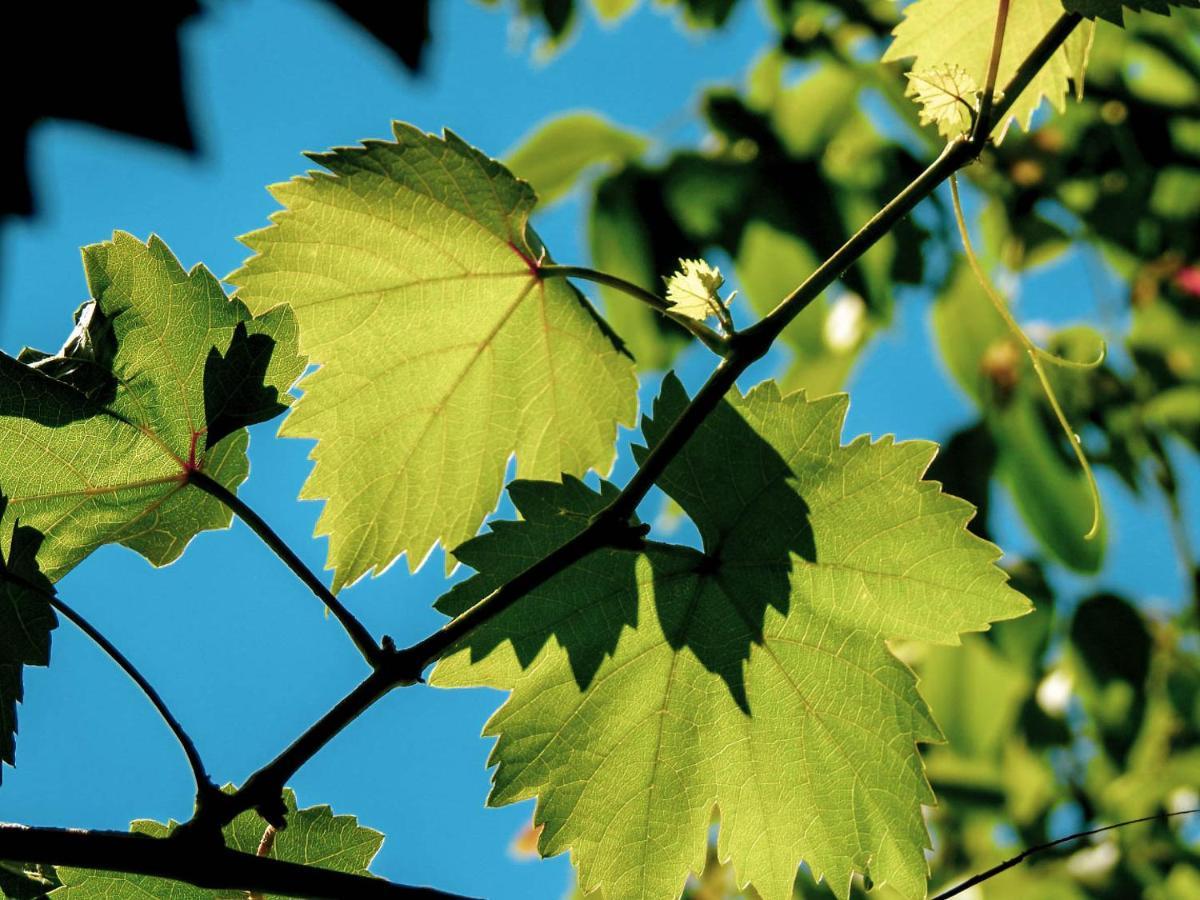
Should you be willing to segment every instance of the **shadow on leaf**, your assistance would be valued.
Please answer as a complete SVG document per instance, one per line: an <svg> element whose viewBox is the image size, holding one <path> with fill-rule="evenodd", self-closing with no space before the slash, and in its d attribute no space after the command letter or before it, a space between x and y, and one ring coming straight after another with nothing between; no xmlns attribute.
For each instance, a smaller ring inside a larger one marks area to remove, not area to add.
<svg viewBox="0 0 1200 900"><path fill-rule="evenodd" d="M57 618L48 600L54 588L38 568L37 557L44 536L37 529L21 525L8 511L8 498L0 492L0 629L0 761L13 765L15 758L15 737L17 729L16 705L23 699L23 667L27 665L47 666L50 658L50 633L57 625Z"/></svg>
<svg viewBox="0 0 1200 900"><path fill-rule="evenodd" d="M210 349L204 367L204 399L207 428L205 443L206 449L214 446L223 438L241 428L273 418L287 409L275 387L268 384L268 370L277 341L265 333L248 334L245 322L239 322L236 326L227 352L223 356L216 347Z"/></svg>
<svg viewBox="0 0 1200 900"><path fill-rule="evenodd" d="M642 551L607 549L594 552L479 629L467 639L472 662L483 660L507 642L524 670L531 667L552 637L566 652L577 686L586 691L606 658L614 655L624 629L657 629L672 651L689 650L707 670L720 677L743 713L751 714L744 678L752 644L762 644L767 607L788 614L792 552L812 561L816 556L805 502L787 482L793 473L785 461L734 407L723 401L658 481L695 521L703 537L704 551L649 541ZM523 521L493 523L491 532L460 545L453 553L462 562L482 573L455 587L436 604L443 613L456 616L584 529L590 520L617 497L617 488L604 481L599 493L569 477L562 483L515 481L508 488ZM688 401L681 385L671 376L643 429L648 441L655 443ZM640 621L652 611L657 623ZM649 451L634 448L640 458Z"/></svg>

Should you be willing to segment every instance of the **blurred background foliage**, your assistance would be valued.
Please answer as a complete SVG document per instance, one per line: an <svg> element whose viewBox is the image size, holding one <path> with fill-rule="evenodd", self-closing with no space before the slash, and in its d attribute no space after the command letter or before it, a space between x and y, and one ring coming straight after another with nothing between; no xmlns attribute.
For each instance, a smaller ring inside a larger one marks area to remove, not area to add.
<svg viewBox="0 0 1200 900"><path fill-rule="evenodd" d="M1007 492L1040 550L1034 559L1006 560L1014 580L1038 605L1035 614L965 638L962 648L894 647L914 669L948 741L923 753L940 805L928 810L932 885L945 888L1028 847L1087 827L1200 806L1200 579L1181 501L1178 460L1200 448L1200 12L1176 9L1170 17L1127 13L1127 29L1098 26L1082 99L1059 116L1042 107L1030 134L1014 129L965 173L969 217L993 280L1014 297L1022 276L1073 252L1097 270L1116 273L1126 289L1101 319L1056 330L1027 323L1040 344L1074 360L1092 359L1106 340L1109 359L1095 371L1056 370L1052 376L1091 459L1140 495L1160 496L1193 592L1165 612L1146 598L1098 590L1083 597L1054 595L1052 572L1103 573L1105 540L1083 541L1090 515L1086 485L1021 353L963 263L949 204L938 194L871 251L788 328L782 384L818 395L842 388L864 351L893 324L907 286L932 294L933 353L979 414L976 422L940 439L943 447L930 476L980 508L971 528L987 537L996 490ZM591 264L658 292L679 258L704 256L732 269L740 325L769 310L922 168L941 147L936 130L919 126L900 66L877 63L903 6L891 0L758 0L776 32L739 83L704 88L695 107L705 134L695 147L671 148L583 109L542 124L507 159L549 205L571 192L585 193ZM1200 818L1180 817L1127 828L1049 851L964 895L973 898L1146 898L1176 900L1200 897ZM616 27L640 0L478 0L507 10L537 56L567 52L581 16L596 16ZM430 0L393 4L337 3L415 69L430 34ZM688 342L684 333L639 305L613 301L606 312L646 373L667 369ZM23 171L23 136L34 120L54 114L120 127L133 112L66 109L53 98L27 94L14 118L17 172ZM686 29L722 29L740 0L657 0ZM169 38L161 81L174 130L147 137L192 146ZM713 851L708 869L687 888L692 900L744 897ZM34 203L23 178L14 180L0 213L27 212ZM189 4L163 4L164 29L171 30L195 11ZM797 897L833 896L800 870ZM25 897L11 872L0 866L0 892ZM515 852L534 852L523 834Z"/></svg>
<svg viewBox="0 0 1200 900"><path fill-rule="evenodd" d="M1200 448L1200 13L1176 10L1171 17L1127 13L1127 29L1098 25L1082 98L1059 116L1042 107L1029 134L1014 129L967 172L969 216L993 279L1014 296L1023 274L1075 252L1128 288L1101 320L1055 329L1029 324L1038 343L1071 360L1094 360L1106 341L1109 357L1097 370L1054 369L1055 386L1096 467L1111 469L1135 494L1160 494L1193 592L1171 614L1104 590L1082 597L1055 597L1045 574L1054 567L1102 574L1106 540L1084 541L1091 514L1087 485L1023 355L964 263L949 204L935 197L864 258L788 329L784 387L822 394L842 388L864 349L891 324L903 285L932 292L933 352L978 412L978 421L944 439L931 476L980 507L972 529L988 537L990 494L1006 490L1041 550L1036 558L1008 562L1013 579L1038 605L1034 615L964 638L963 648L894 647L915 669L948 742L923 754L940 805L928 811L932 886L946 888L1033 845L1111 822L1200 806L1200 573L1187 538L1176 461ZM706 135L697 147L656 153L654 142L582 110L543 124L507 160L550 204L572 189L586 193L592 264L657 291L680 257L706 256L731 265L745 304L733 308L744 324L769 310L920 170L942 145L935 128L921 128L900 67L877 63L903 6L889 0L764 0L778 40L763 49L742 83L703 89L698 107ZM1142 824L1056 848L964 894L973 898L1194 898L1200 896L1200 820L1183 816ZM510 9L540 39L534 54L568 53L573 25L582 14L618 21L637 1L518 0ZM608 314L646 372L667 368L688 340L644 308L608 299ZM737 0L681 0L672 4L684 29L721 28ZM712 848L708 868L686 893L693 900L744 897ZM833 896L801 870L797 897Z"/></svg>

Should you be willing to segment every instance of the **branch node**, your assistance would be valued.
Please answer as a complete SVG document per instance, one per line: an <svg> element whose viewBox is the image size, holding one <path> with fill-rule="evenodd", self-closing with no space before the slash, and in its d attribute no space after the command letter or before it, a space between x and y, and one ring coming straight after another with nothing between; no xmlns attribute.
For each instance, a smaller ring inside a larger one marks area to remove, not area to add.
<svg viewBox="0 0 1200 900"><path fill-rule="evenodd" d="M644 549L645 539L651 529L649 524L637 522L632 513L624 510L614 503L592 516L586 529L595 536L594 545L597 549L603 547L638 551Z"/></svg>
<svg viewBox="0 0 1200 900"><path fill-rule="evenodd" d="M390 677L390 682L393 686L404 687L426 683L423 673L426 663L425 661L407 650L403 651L398 651L393 647L388 659L388 673Z"/></svg>
<svg viewBox="0 0 1200 900"><path fill-rule="evenodd" d="M776 336L770 329L760 328L761 322L749 328L731 334L726 338L727 344L726 359L733 359L747 365L763 357L770 349Z"/></svg>
<svg viewBox="0 0 1200 900"><path fill-rule="evenodd" d="M265 801L257 805L255 809L259 816L278 831L284 831L287 827L286 815L288 811L282 799L282 794L274 794L269 801Z"/></svg>
<svg viewBox="0 0 1200 900"><path fill-rule="evenodd" d="M214 783L206 777L205 781L197 785L195 804L197 812L197 818L201 818L202 812L210 808L218 807L227 802L228 796Z"/></svg>
<svg viewBox="0 0 1200 900"><path fill-rule="evenodd" d="M966 164L977 164L981 162L983 153L992 142L990 134L985 131L978 131L965 136L959 135L954 140L965 146L967 154Z"/></svg>
<svg viewBox="0 0 1200 900"><path fill-rule="evenodd" d="M632 523L626 520L613 529L608 541L609 545L616 549L639 551L645 548L645 539L652 527L647 523Z"/></svg>

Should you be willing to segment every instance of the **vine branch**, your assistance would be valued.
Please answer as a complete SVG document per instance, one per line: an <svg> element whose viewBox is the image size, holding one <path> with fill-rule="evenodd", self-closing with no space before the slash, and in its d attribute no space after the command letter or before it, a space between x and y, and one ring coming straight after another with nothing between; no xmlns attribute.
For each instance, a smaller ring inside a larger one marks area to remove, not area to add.
<svg viewBox="0 0 1200 900"><path fill-rule="evenodd" d="M430 900L459 897L445 892L396 884L379 878L355 875L236 851L223 846L200 850L188 841L174 837L156 838L132 833L46 828L0 824L0 858L145 875L185 882L206 889L228 891L254 891L267 895L342 900L351 897L369 900Z"/></svg>
<svg viewBox="0 0 1200 900"><path fill-rule="evenodd" d="M396 679L384 666L377 669L269 763L258 770L233 794L220 794L208 807L199 809L187 827L200 831L220 829L245 810L255 809L265 821L279 829L286 828L286 810L281 797L282 789L300 767L319 752L329 741L392 689L405 683Z"/></svg>
<svg viewBox="0 0 1200 900"><path fill-rule="evenodd" d="M326 607L340 623L366 661L375 668L380 662L384 653L365 627L337 598L321 580L252 508L217 481L198 470L188 472L188 483L214 497L233 512L283 561Z"/></svg>
<svg viewBox="0 0 1200 900"><path fill-rule="evenodd" d="M387 649L373 672L273 760L253 774L241 788L192 820L198 828L221 827L242 811L254 808L277 828L285 825L280 794L287 781L329 741L392 689L421 682L424 670L478 626L495 617L559 573L603 546L626 546L644 536L644 531L629 524L634 511L661 474L748 366L762 357L787 325L918 204L958 170L979 156L991 129L983 129L981 136L961 137L947 144L938 158L757 324L730 337L725 357L609 506L595 516L584 530L433 633L405 649ZM998 121L1082 19L1078 14L1063 14L1015 71L992 115Z"/></svg>

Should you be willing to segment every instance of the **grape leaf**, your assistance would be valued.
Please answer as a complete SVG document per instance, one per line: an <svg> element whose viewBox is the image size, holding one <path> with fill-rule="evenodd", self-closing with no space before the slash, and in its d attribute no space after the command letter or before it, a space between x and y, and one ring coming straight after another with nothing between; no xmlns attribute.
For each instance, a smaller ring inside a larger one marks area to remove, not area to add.
<svg viewBox="0 0 1200 900"><path fill-rule="evenodd" d="M14 522L10 528L6 523L0 534L0 762L15 764L15 738L17 731L16 705L23 700L23 667L28 665L47 666L50 660L50 633L57 625L57 618L48 600L52 587L38 568L36 559L41 537L36 530ZM0 523L4 523L8 499L0 493Z"/></svg>
<svg viewBox="0 0 1200 900"><path fill-rule="evenodd" d="M936 124L940 134L947 138L968 133L974 121L974 112L977 108L980 89L974 79L959 66L953 65L926 71L908 73L914 98L921 107L920 120L921 125Z"/></svg>
<svg viewBox="0 0 1200 900"><path fill-rule="evenodd" d="M542 56L549 56L555 49L564 44L571 33L578 18L574 0L519 0L514 5L518 21L522 27L539 21L546 33L538 49ZM500 5L501 0L481 0L485 5L494 6Z"/></svg>
<svg viewBox="0 0 1200 900"><path fill-rule="evenodd" d="M254 319L240 303L229 301L215 278L200 265L186 273L162 241L153 236L147 244L119 231L112 241L84 248L84 263L94 304L79 311L76 330L57 355L25 351L18 361L0 353L0 483L11 493L7 514L45 535L37 559L43 572L53 582L103 543L120 542L161 566L174 560L198 531L228 526L231 514L218 501L197 490L185 491L188 471L197 468L233 490L247 477L245 425L271 418L291 401L286 392L304 367L296 351L296 326L290 311L281 308Z"/></svg>
<svg viewBox="0 0 1200 900"><path fill-rule="evenodd" d="M704 552L654 542L639 551L609 549L592 554L478 629L437 665L432 682L445 686L485 685L513 692L484 730L495 737L493 806L537 796L543 854L572 850L584 892L603 887L606 896L678 896L689 871L701 871L712 808L721 810L718 853L767 900L789 897L802 858L844 898L854 869L911 897L924 896L926 835L919 804L933 802L914 743L940 739L908 669L889 653L884 640L901 637L954 645L960 632L984 629L991 620L1022 615L1029 607L994 564L999 550L964 530L972 508L920 479L935 450L930 443L857 440L838 446L848 398L839 395L811 401L768 384L720 404L658 482L693 519L703 538ZM441 610L454 615L576 533L616 495L610 484L595 493L577 480L561 484L515 482L509 490L524 521L498 524L454 553L479 573L439 600ZM687 402L679 382L669 376L643 433L655 444Z"/></svg>
<svg viewBox="0 0 1200 900"><path fill-rule="evenodd" d="M373 141L311 157L328 169L271 188L286 209L273 215L275 224L242 238L257 254L229 278L253 311L288 302L300 320L302 348L324 367L301 382L305 392L283 425L282 434L317 439L314 469L301 496L327 499L316 533L329 536L335 590L387 565L405 552L414 571L438 539L451 546L474 534L500 494L507 457L515 451L522 474L547 478L612 464L616 423L631 423L636 413L636 380L630 360L581 295L563 279L539 279L534 263L545 251L526 222L537 198L529 186L448 131L442 140L396 122L393 142Z"/></svg>
<svg viewBox="0 0 1200 900"><path fill-rule="evenodd" d="M895 39L882 57L885 62L914 57L913 72L922 72L959 67L978 85L984 85L995 30L997 5L993 0L918 0L905 8L904 18L893 32ZM1063 13L1061 0L1011 0L996 87L1002 88L1011 78L1020 64ZM997 122L996 131L1002 134L1008 121L1015 119L1028 130L1035 110L1044 96L1060 112L1064 109L1069 80L1079 67L1072 64L1077 55L1060 48L1047 62L1013 104L1004 122ZM917 82L910 82L909 93L916 93Z"/></svg>
<svg viewBox="0 0 1200 900"><path fill-rule="evenodd" d="M508 155L505 164L516 176L530 182L537 194L539 205L544 208L567 193L585 171L598 164L620 162L637 159L645 150L649 142L640 135L617 126L599 115L589 112L575 112L556 117L544 123L523 139L517 148Z"/></svg>
<svg viewBox="0 0 1200 900"><path fill-rule="evenodd" d="M1171 7L1200 8L1200 0L1062 0L1062 6L1069 12L1074 12L1092 19L1099 17L1110 21L1119 26L1123 26L1123 15L1125 8L1136 13L1144 10L1168 16Z"/></svg>
<svg viewBox="0 0 1200 900"><path fill-rule="evenodd" d="M667 281L667 302L671 304L672 311L696 320L703 321L716 313L727 302L720 297L719 292L725 281L719 269L710 265L704 260L680 259L678 268Z"/></svg>
<svg viewBox="0 0 1200 900"><path fill-rule="evenodd" d="M379 832L359 825L355 816L333 815L330 806L322 805L298 810L294 793L289 788L282 794L288 813L288 828L275 833L266 857L365 876L385 837ZM187 884L142 875L60 867L56 871L63 885L49 895L57 900L108 900L115 897L141 896L178 900L229 900L247 897L244 892L206 890ZM224 830L226 845L231 849L252 854L257 853L266 825L254 811L247 811L235 818ZM179 825L173 821L165 825L150 819L132 822L131 831L153 837L167 837Z"/></svg>

